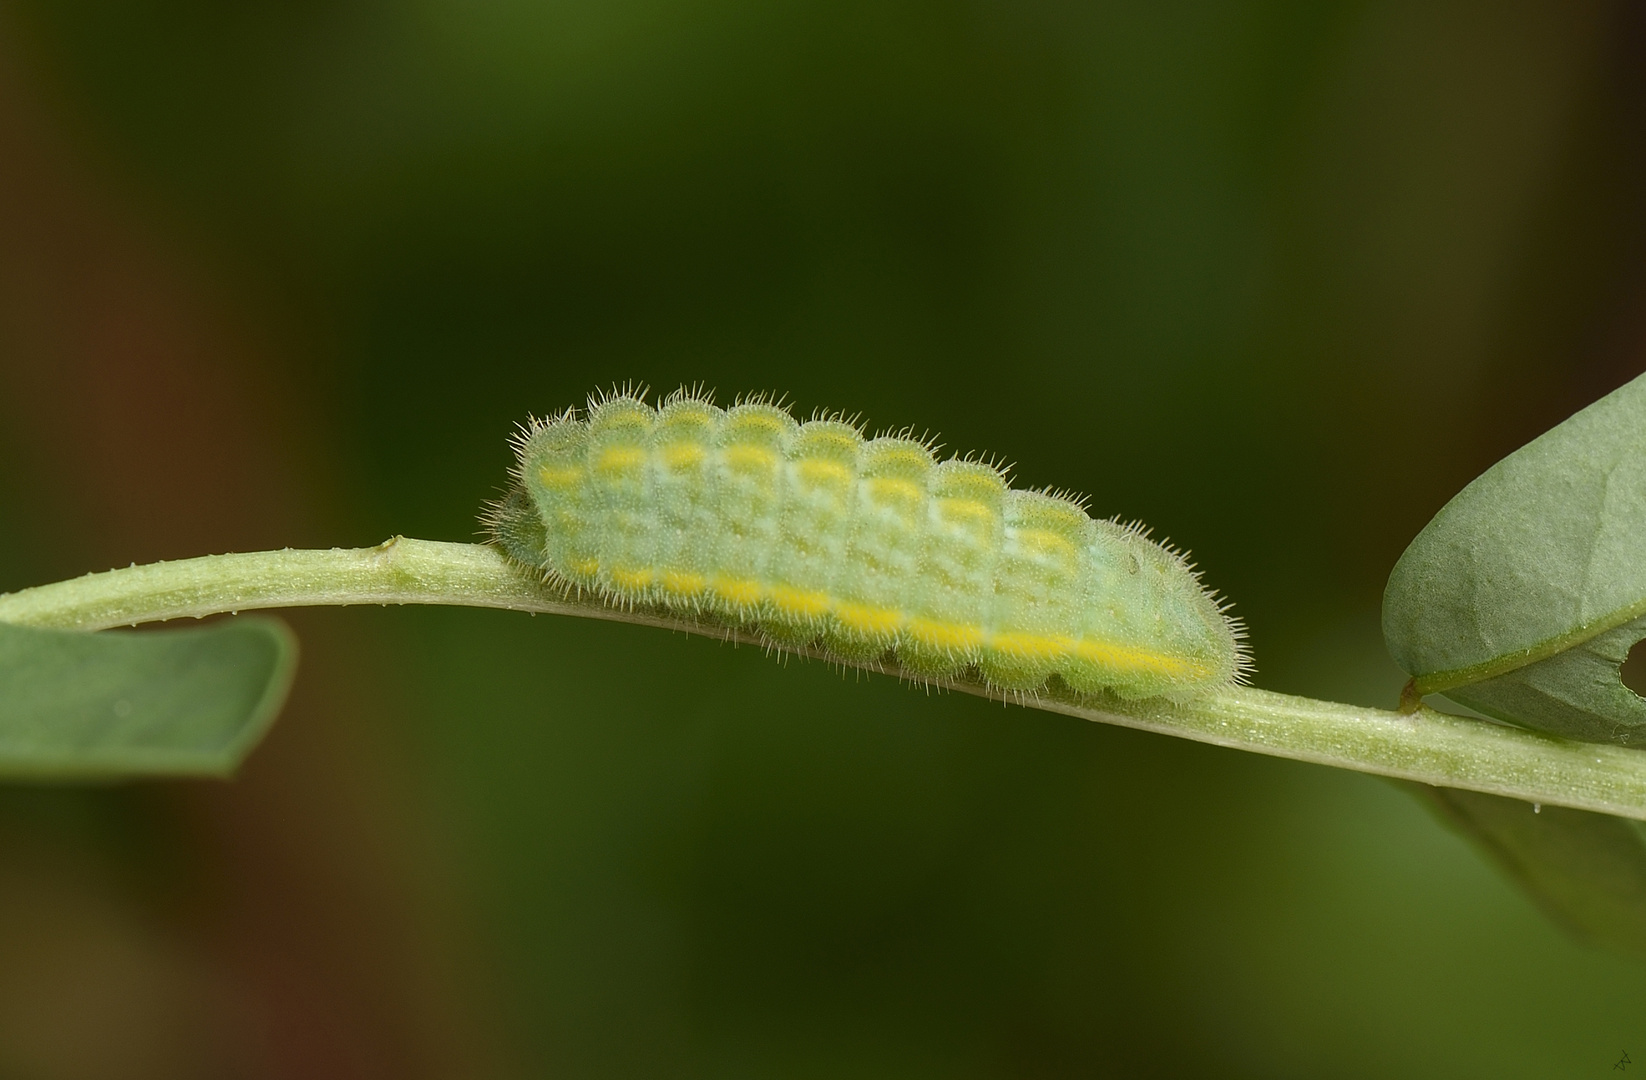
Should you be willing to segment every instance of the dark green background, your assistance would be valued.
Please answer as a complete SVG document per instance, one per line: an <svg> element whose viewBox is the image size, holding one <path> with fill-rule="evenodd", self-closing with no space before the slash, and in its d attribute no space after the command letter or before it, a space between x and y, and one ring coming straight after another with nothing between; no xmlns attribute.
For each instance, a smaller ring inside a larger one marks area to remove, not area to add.
<svg viewBox="0 0 1646 1080"><path fill-rule="evenodd" d="M1448 497L1494 459L1646 368L1646 22L1630 4L1592 2L1191 4L465 0L250 2L0 2L0 588L203 551L472 536L477 507L504 482L510 425L619 381L787 391L801 412L837 407L1009 457L1023 483L1063 485L1186 546L1249 624L1261 687L1390 706L1401 681L1377 638L1379 592L1404 544ZM1603 1076L1626 1049L1646 1068L1646 968L1573 943L1413 800L1384 782L953 697L655 631L476 610L301 612L305 665L289 712L235 784L0 790L0 1077L566 1076L571 1077Z"/></svg>

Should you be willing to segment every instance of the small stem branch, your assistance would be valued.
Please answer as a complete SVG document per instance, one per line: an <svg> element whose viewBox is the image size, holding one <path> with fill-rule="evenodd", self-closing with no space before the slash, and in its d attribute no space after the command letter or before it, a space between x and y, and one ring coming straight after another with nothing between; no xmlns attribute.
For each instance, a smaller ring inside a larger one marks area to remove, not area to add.
<svg viewBox="0 0 1646 1080"><path fill-rule="evenodd" d="M995 691L969 680L942 681L949 688L1075 716L1240 749L1448 787L1646 819L1646 752L1610 745L1580 743L1420 708L1406 715L1236 687L1186 705L1085 698L1053 689L1029 698ZM293 550L223 555L129 567L0 596L0 622L71 629L96 630L183 617L292 606L371 604L440 604L502 608L624 621L752 642L758 638L713 624L652 613L617 610L593 599L567 599L486 546L396 538L370 549ZM897 668L869 662L855 666L898 675Z"/></svg>

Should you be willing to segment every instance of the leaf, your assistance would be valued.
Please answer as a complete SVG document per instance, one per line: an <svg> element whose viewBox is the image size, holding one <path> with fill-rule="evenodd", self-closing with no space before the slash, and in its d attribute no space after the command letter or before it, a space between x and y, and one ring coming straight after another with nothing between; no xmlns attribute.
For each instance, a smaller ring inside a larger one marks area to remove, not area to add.
<svg viewBox="0 0 1646 1080"><path fill-rule="evenodd" d="M1646 843L1640 823L1596 813L1550 806L1535 807L1515 799L1473 792L1405 784L1450 825L1476 844L1531 896L1552 919L1580 937L1646 960Z"/></svg>
<svg viewBox="0 0 1646 1080"><path fill-rule="evenodd" d="M1571 738L1628 744L1646 742L1646 701L1622 683L1619 670L1633 644L1646 636L1646 619L1641 617L1548 658L1491 679L1446 691L1446 696L1493 718L1525 724Z"/></svg>
<svg viewBox="0 0 1646 1080"><path fill-rule="evenodd" d="M1629 645L1645 636L1646 570L1646 376L1600 400L1494 465L1450 501L1413 541L1394 568L1384 594L1383 623L1386 644L1396 661L1412 676L1418 695L1439 692L1499 719L1585 740L1627 743L1646 737L1646 701L1622 686L1618 669Z"/></svg>
<svg viewBox="0 0 1646 1080"><path fill-rule="evenodd" d="M89 633L0 624L0 777L57 780L113 779L137 776L228 776L262 737L284 701L295 668L296 640L282 622L249 616L198 629L144 632L112 631Z"/></svg>

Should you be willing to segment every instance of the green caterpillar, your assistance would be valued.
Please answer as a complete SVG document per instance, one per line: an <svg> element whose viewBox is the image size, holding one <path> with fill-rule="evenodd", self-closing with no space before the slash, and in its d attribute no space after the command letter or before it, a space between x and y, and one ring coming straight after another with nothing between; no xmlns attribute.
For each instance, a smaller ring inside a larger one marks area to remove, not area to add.
<svg viewBox="0 0 1646 1080"><path fill-rule="evenodd" d="M1241 631L1179 553L1152 542L1138 526L1091 519L1079 501L1059 492L1014 490L998 467L972 457L936 461L928 443L903 434L866 439L855 425L835 416L800 423L766 396L746 398L723 410L702 392L681 389L654 408L629 391L591 397L588 408L530 422L519 434L513 487L486 517L495 544L563 589L593 592L614 605L666 610L758 632L779 648L822 647L842 659L860 662L889 658L915 677L952 678L974 668L991 687L1026 692L1040 689L1053 674L1078 692L1111 691L1123 697L1190 698L1239 680L1247 666Z"/></svg>

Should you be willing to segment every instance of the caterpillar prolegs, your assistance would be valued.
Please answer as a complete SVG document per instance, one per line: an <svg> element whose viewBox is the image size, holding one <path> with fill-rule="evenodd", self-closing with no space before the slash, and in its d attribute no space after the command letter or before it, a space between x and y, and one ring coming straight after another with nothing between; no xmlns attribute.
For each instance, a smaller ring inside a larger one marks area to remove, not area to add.
<svg viewBox="0 0 1646 1080"><path fill-rule="evenodd" d="M655 407L627 391L591 397L588 407L529 422L518 435L513 487L486 515L494 543L559 587L596 594L613 604L669 611L759 633L780 648L817 646L850 662L890 658L915 677L949 678L973 669L994 688L1033 692L1054 675L1078 692L1110 691L1124 697L1189 698L1237 680L1246 666L1241 631L1179 553L1151 541L1140 527L1090 518L1080 501L1059 492L1013 489L999 467L971 457L937 461L928 442L897 434L865 439L861 429L836 415L801 423L767 397L751 397L722 410L704 393L681 389Z"/></svg>

